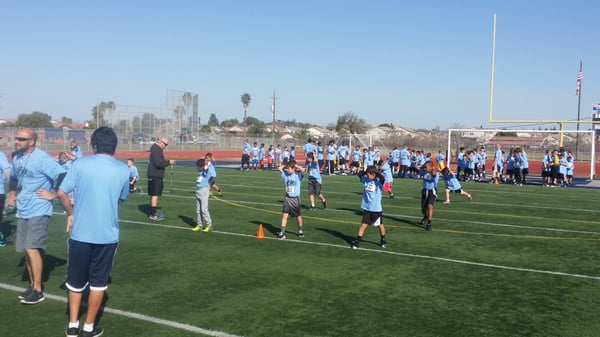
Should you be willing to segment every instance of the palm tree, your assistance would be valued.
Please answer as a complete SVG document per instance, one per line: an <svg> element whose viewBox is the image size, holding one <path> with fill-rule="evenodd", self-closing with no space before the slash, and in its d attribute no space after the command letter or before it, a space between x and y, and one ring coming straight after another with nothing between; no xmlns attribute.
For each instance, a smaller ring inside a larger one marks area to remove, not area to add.
<svg viewBox="0 0 600 337"><path fill-rule="evenodd" d="M241 95L241 101L243 105L244 109L244 113L243 122L245 128L246 126L246 119L247 117L246 110L249 105L251 100L251 96L250 94L246 92Z"/></svg>

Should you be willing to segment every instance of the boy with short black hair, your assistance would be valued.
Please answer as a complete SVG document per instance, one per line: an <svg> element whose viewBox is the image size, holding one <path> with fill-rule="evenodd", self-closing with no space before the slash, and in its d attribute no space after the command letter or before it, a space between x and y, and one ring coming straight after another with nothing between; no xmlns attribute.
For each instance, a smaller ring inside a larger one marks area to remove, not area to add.
<svg viewBox="0 0 600 337"><path fill-rule="evenodd" d="M376 166L368 166L365 170L358 173L359 178L364 187L362 196L361 207L363 210L362 221L355 240L351 242L351 249L358 249L360 245L363 235L368 226L372 225L378 228L380 233L380 246L385 249L387 244L385 237L386 233L385 228L382 222L382 207L381 203L382 195L382 188L385 182L385 179L382 174L378 172Z"/></svg>
<svg viewBox="0 0 600 337"><path fill-rule="evenodd" d="M313 152L308 152L306 157L307 163L306 169L309 174L309 182L308 186L309 194L309 199L311 206L308 211L315 211L315 194L321 201L324 209L327 208L327 201L321 192L322 180L320 172L320 168L318 163Z"/></svg>
<svg viewBox="0 0 600 337"><path fill-rule="evenodd" d="M446 186L445 192L446 198L444 204L450 204L450 192L454 192L464 196L469 200L467 201L472 201L472 196L468 193L462 189L462 187L460 183L453 172L446 166L441 172Z"/></svg>
<svg viewBox="0 0 600 337"><path fill-rule="evenodd" d="M300 199L301 183L303 178L304 168L297 165L295 160L289 160L285 166L280 166L279 169L284 182L285 190L286 194L284 198L284 202L281 221L281 230L278 234L277 239L282 240L286 239L285 233L287 224L288 217L291 216L296 217L298 228L298 237L302 238L304 237L302 217L301 214L301 203Z"/></svg>

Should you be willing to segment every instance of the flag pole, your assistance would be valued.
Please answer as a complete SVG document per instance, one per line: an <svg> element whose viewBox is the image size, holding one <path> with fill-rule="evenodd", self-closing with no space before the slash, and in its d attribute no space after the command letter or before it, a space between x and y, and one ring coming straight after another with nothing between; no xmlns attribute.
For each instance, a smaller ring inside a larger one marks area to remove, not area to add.
<svg viewBox="0 0 600 337"><path fill-rule="evenodd" d="M577 121L577 131L581 130L580 129L580 114L581 98L582 66L582 60L580 60L580 68L578 73L576 94L578 97ZM579 134L579 132L577 132L576 137L575 156L575 160L578 159ZM594 164L593 162L592 165Z"/></svg>

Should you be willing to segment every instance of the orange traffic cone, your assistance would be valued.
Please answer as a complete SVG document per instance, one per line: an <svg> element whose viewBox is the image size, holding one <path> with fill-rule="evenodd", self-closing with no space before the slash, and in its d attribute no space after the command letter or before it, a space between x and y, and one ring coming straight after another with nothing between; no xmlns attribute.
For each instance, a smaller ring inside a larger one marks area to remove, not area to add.
<svg viewBox="0 0 600 337"><path fill-rule="evenodd" d="M256 238L260 239L264 239L265 238L264 234L263 225L261 224L259 224L259 226L256 236Z"/></svg>

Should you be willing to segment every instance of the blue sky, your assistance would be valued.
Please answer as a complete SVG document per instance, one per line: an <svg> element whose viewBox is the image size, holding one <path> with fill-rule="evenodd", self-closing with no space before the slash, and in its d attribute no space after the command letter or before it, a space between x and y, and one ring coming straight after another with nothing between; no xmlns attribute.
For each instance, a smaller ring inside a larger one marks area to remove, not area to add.
<svg viewBox="0 0 600 337"><path fill-rule="evenodd" d="M580 59L583 63L581 118L590 119L593 104L600 103L600 1L491 1L475 0L453 1L314 0L294 1L271 0L239 1L6 1L0 3L0 118L16 118L19 114L41 111L57 119L67 116L79 121L90 119L91 107L101 101L113 100L123 110L130 106L150 107L160 111L161 99L171 89L199 93L202 124L212 112L220 120L244 117L240 95L246 91L253 97L247 115L266 121L271 120L271 97L276 90L277 118L326 126L337 121L338 116L351 111L371 124L390 123L410 128L499 127L520 125L489 123L489 100L493 14L497 14L494 111L494 119L575 120L577 116L576 80Z"/></svg>

